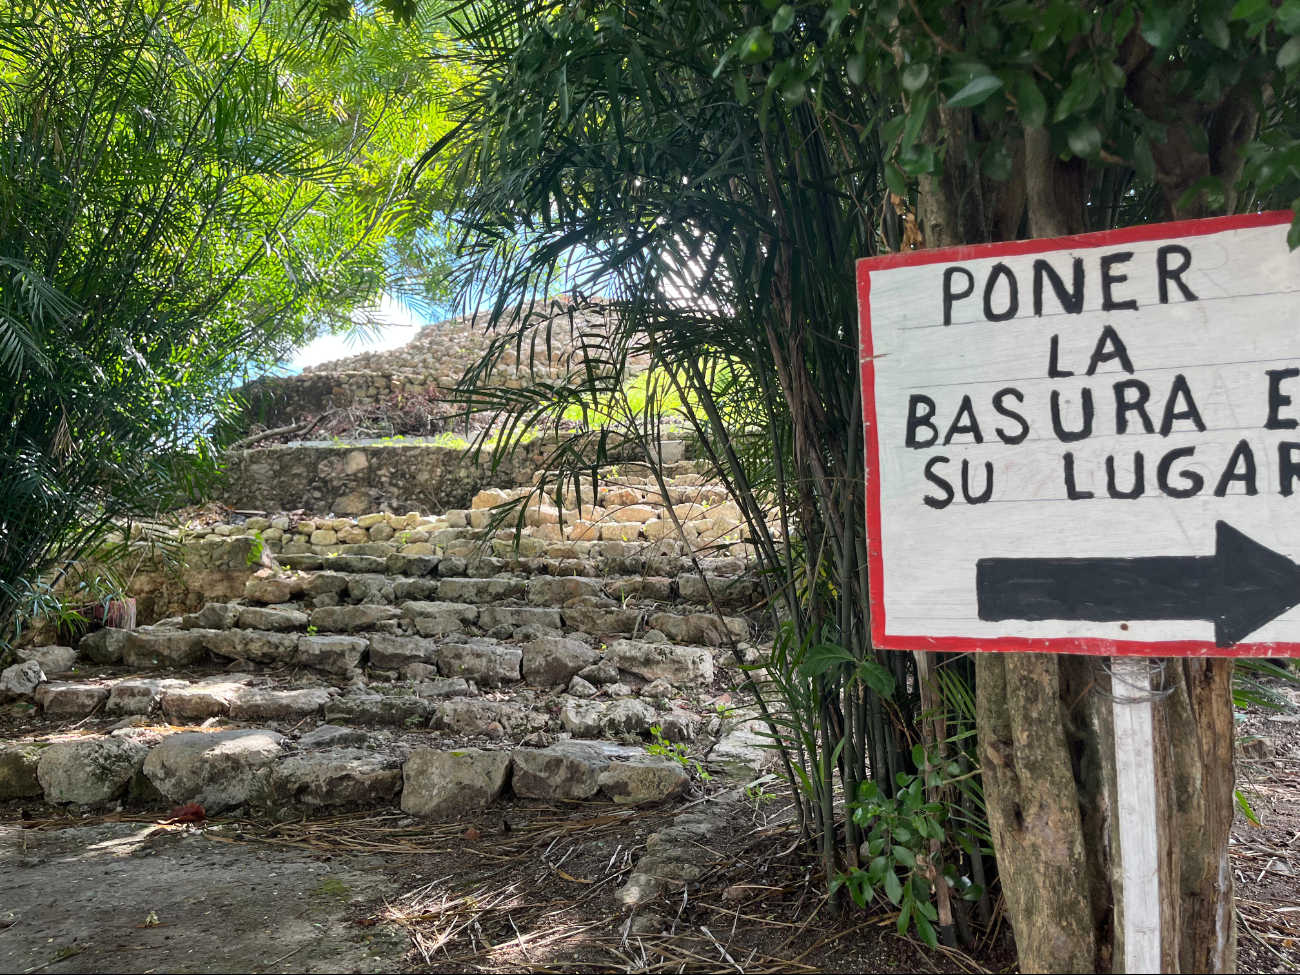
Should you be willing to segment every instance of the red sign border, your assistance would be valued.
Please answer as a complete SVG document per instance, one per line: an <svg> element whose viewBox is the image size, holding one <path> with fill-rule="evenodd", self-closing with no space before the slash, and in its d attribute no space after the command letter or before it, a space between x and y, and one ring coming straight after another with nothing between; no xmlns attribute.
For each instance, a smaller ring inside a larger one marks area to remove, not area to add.
<svg viewBox="0 0 1300 975"><path fill-rule="evenodd" d="M909 251L861 259L857 265L861 376L866 465L867 533L872 644L881 649L959 652L1053 652L1115 656L1194 656L1239 657L1300 656L1300 643L1244 643L1221 649L1211 641L1188 640L1151 642L1094 638L1041 638L1003 637L987 640L969 637L889 636L884 604L884 568L881 538L880 454L876 434L875 377L870 308L871 272L894 268L1058 251L1062 250L1206 235L1232 230L1272 226L1292 222L1290 210L1153 224L1065 237Z"/></svg>

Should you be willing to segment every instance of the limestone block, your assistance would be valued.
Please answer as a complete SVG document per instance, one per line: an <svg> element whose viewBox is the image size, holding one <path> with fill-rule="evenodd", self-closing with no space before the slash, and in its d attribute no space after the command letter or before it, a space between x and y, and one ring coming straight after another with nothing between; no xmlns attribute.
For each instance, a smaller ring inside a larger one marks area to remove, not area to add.
<svg viewBox="0 0 1300 975"><path fill-rule="evenodd" d="M311 635L301 637L298 642L296 659L300 665L327 672L341 674L356 666L368 646L367 639L356 637ZM371 608L369 607L347 607L351 608Z"/></svg>
<svg viewBox="0 0 1300 975"><path fill-rule="evenodd" d="M204 659L204 650L202 638L197 631L140 628L130 631L123 648L122 661L128 666L139 668L185 668Z"/></svg>
<svg viewBox="0 0 1300 975"><path fill-rule="evenodd" d="M502 504L510 500L509 496L501 489L490 488L481 491L472 498L471 509L486 509Z"/></svg>
<svg viewBox="0 0 1300 975"><path fill-rule="evenodd" d="M571 599L587 596L598 596L603 592L600 580L575 576L562 577L554 576L534 576L527 584L527 601L532 605L562 606Z"/></svg>
<svg viewBox="0 0 1300 975"><path fill-rule="evenodd" d="M240 690L230 704L229 713L232 719L242 721L299 720L317 715L329 701L331 696L325 688L306 688L294 690L277 690L261 687L245 687Z"/></svg>
<svg viewBox="0 0 1300 975"><path fill-rule="evenodd" d="M310 624L320 631L331 632L353 632L361 630L373 629L377 623L402 618L402 611L395 607L379 605L357 605L328 607L314 610L310 617Z"/></svg>
<svg viewBox="0 0 1300 975"><path fill-rule="evenodd" d="M252 577L245 583L244 598L253 602L269 604L282 603L288 601L292 594L292 586L289 579L276 577L262 578Z"/></svg>
<svg viewBox="0 0 1300 975"><path fill-rule="evenodd" d="M106 714L113 716L149 714L161 701L163 691L189 686L187 681L175 679L127 679L115 683L112 687L105 708Z"/></svg>
<svg viewBox="0 0 1300 975"><path fill-rule="evenodd" d="M161 692L161 709L168 720L174 723L200 722L209 718L229 714L231 704L244 688L238 681L219 681L211 683L169 688Z"/></svg>
<svg viewBox="0 0 1300 975"><path fill-rule="evenodd" d="M479 612L479 624L484 630L489 630L499 625L508 625L512 627L520 627L528 625L545 626L558 630L563 624L560 610L551 608L533 607L518 607L486 606Z"/></svg>
<svg viewBox="0 0 1300 975"><path fill-rule="evenodd" d="M167 798L176 803L199 802L210 815L245 804L264 795L269 783L270 765L283 754L284 737L271 731L239 729L215 732L189 732L170 736L150 752L143 764L145 775Z"/></svg>
<svg viewBox="0 0 1300 975"><path fill-rule="evenodd" d="M520 748L514 750L512 783L515 794L525 798L560 800L577 800L588 799L598 791L600 775L609 768L610 762L598 746L586 742L563 741L542 749Z"/></svg>
<svg viewBox="0 0 1300 975"><path fill-rule="evenodd" d="M437 663L438 649L436 642L430 639L419 637L377 634L369 638L369 648L370 666L386 670L398 670L412 663Z"/></svg>
<svg viewBox="0 0 1300 975"><path fill-rule="evenodd" d="M230 630L196 630L192 632L200 635L204 648L215 655L233 660L245 660L266 664L281 664L293 661L297 653L298 637L297 633L289 633L234 629Z"/></svg>
<svg viewBox="0 0 1300 975"><path fill-rule="evenodd" d="M37 765L37 776L47 801L58 803L94 804L107 801L124 793L131 779L141 768L150 750L145 745L126 736L56 742L43 750Z"/></svg>
<svg viewBox="0 0 1300 975"><path fill-rule="evenodd" d="M665 577L627 577L608 580L603 586L604 592L614 599L638 598L664 602L672 601L672 580Z"/></svg>
<svg viewBox="0 0 1300 975"><path fill-rule="evenodd" d="M444 644L440 646L437 661L440 673L446 677L459 677L485 684L520 681L522 652L518 646L496 645Z"/></svg>
<svg viewBox="0 0 1300 975"><path fill-rule="evenodd" d="M16 657L19 662L36 661L47 676L63 673L72 669L77 657L77 651L70 647L60 646L44 646L33 648L21 648L16 651Z"/></svg>
<svg viewBox="0 0 1300 975"><path fill-rule="evenodd" d="M645 505L633 505L625 507L610 509L610 515L616 522L632 524L643 524L658 519L659 513L655 508Z"/></svg>
<svg viewBox="0 0 1300 975"><path fill-rule="evenodd" d="M46 678L39 664L35 660L12 665L0 672L0 700L30 696L45 682Z"/></svg>
<svg viewBox="0 0 1300 975"><path fill-rule="evenodd" d="M94 684L56 681L42 684L35 690L34 697L37 703L48 716L82 717L92 713L108 700L110 692L108 687Z"/></svg>
<svg viewBox="0 0 1300 975"><path fill-rule="evenodd" d="M369 735L363 730L347 727L326 724L304 734L298 740L298 747L304 750L362 745L368 741Z"/></svg>
<svg viewBox="0 0 1300 975"><path fill-rule="evenodd" d="M182 617L182 628L187 630L194 629L230 629L237 625L239 612L243 607L236 603L209 602L199 612Z"/></svg>
<svg viewBox="0 0 1300 975"><path fill-rule="evenodd" d="M690 785L690 776L680 762L670 757L646 754L611 760L610 767L599 776L600 789L614 802L622 804L634 804L662 802L681 794Z"/></svg>
<svg viewBox="0 0 1300 975"><path fill-rule="evenodd" d="M238 617L238 626L242 629L282 632L304 628L308 623L308 615L300 611L279 609L266 607L246 607L240 610Z"/></svg>
<svg viewBox="0 0 1300 975"><path fill-rule="evenodd" d="M78 655L93 663L106 664L120 662L129 631L124 629L106 627L84 635L78 645Z"/></svg>
<svg viewBox="0 0 1300 975"><path fill-rule="evenodd" d="M567 625L584 633L600 636L618 633L630 633L637 629L643 615L643 611L635 608L616 608L577 605L564 607L563 616Z"/></svg>
<svg viewBox="0 0 1300 975"><path fill-rule="evenodd" d="M558 684L566 684L581 670L599 660L599 652L579 641L555 637L545 637L525 644L522 651L523 676L531 684L546 687Z"/></svg>
<svg viewBox="0 0 1300 975"><path fill-rule="evenodd" d="M428 701L412 695L382 695L373 693L341 695L332 699L326 706L324 715L327 721L342 722L353 724L410 727L425 727L434 711L433 705Z"/></svg>
<svg viewBox="0 0 1300 975"><path fill-rule="evenodd" d="M40 758L47 746L31 743L2 743L0 747L0 801L39 796L44 792L38 777L38 766Z"/></svg>
<svg viewBox="0 0 1300 975"><path fill-rule="evenodd" d="M287 756L271 765L270 792L276 804L295 804L310 807L365 806L386 804L394 800L402 789L402 773L399 760L376 752L352 748L333 748Z"/></svg>
<svg viewBox="0 0 1300 975"><path fill-rule="evenodd" d="M605 662L649 681L663 678L674 684L709 683L713 680L713 658L709 650L701 647L678 646L670 644L648 644L640 641L620 640L612 644L606 651Z"/></svg>
<svg viewBox="0 0 1300 975"><path fill-rule="evenodd" d="M417 748L403 766L402 810L411 815L432 818L452 818L485 808L499 797L510 777L512 757L510 752L469 749L454 751L441 751L428 748Z"/></svg>
<svg viewBox="0 0 1300 975"><path fill-rule="evenodd" d="M338 537L336 532L332 530L327 530L319 529L311 533L310 538L310 543L314 546L330 547L338 544Z"/></svg>
<svg viewBox="0 0 1300 975"><path fill-rule="evenodd" d="M479 578L449 578L441 581L438 592L440 599L445 601L475 604L483 604L522 596L525 589L525 582L517 579Z"/></svg>

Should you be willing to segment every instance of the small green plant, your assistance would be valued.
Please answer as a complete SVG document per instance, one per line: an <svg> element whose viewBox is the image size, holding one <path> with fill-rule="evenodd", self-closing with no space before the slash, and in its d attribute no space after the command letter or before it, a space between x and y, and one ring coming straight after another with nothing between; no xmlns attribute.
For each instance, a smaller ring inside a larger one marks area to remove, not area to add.
<svg viewBox="0 0 1300 975"><path fill-rule="evenodd" d="M318 628L314 625L308 625L307 630L308 635L316 635L318 632Z"/></svg>
<svg viewBox="0 0 1300 975"><path fill-rule="evenodd" d="M256 565L261 563L265 552L265 542L260 531L254 531L251 537L252 543L249 551L246 557L246 565L251 566Z"/></svg>
<svg viewBox="0 0 1300 975"><path fill-rule="evenodd" d="M662 726L655 725L650 728L653 741L647 748L647 754L658 755L673 758L685 768L692 770L701 781L707 783L711 778L710 773L702 768L699 762L688 755L688 745L668 741L662 734Z"/></svg>
<svg viewBox="0 0 1300 975"><path fill-rule="evenodd" d="M932 902L933 889L940 879L929 857L931 840L946 841L947 806L941 802L926 802L925 786L941 787L946 772L949 781L962 776L955 762L942 769L929 765L929 775L900 773L895 777L899 788L893 799L881 791L873 780L861 783L857 802L849 804L855 822L866 835L863 852L869 866L838 874L832 882L832 890L846 885L854 902L862 908L881 894L900 910L896 928L901 936L913 925L920 939L933 949L938 943L934 925L939 916ZM945 864L942 878L962 899L977 901L983 889L958 872L954 864ZM913 757L918 767L927 768L925 749L917 744ZM964 846L969 842L961 832L956 834L957 841Z"/></svg>

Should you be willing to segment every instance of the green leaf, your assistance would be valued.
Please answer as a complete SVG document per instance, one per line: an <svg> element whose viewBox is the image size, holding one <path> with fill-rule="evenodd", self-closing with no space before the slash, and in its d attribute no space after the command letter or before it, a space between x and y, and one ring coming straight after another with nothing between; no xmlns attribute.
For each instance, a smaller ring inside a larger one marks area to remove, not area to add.
<svg viewBox="0 0 1300 975"><path fill-rule="evenodd" d="M747 64L755 64L766 60L773 54L773 40L769 33L760 25L752 29L741 42L741 61Z"/></svg>
<svg viewBox="0 0 1300 975"><path fill-rule="evenodd" d="M1300 60L1300 35L1289 39L1279 50L1277 56L1277 63L1279 67L1285 69Z"/></svg>
<svg viewBox="0 0 1300 975"><path fill-rule="evenodd" d="M914 99L907 115L900 145L900 151L905 154L909 151L919 135L933 104L933 96L931 92L926 93Z"/></svg>
<svg viewBox="0 0 1300 975"><path fill-rule="evenodd" d="M772 19L772 32L776 34L783 33L791 27L795 18L795 10L793 6L787 3L780 6L777 10Z"/></svg>
<svg viewBox="0 0 1300 975"><path fill-rule="evenodd" d="M1173 21L1168 11L1157 7L1145 10L1142 25L1142 35L1147 42L1157 49L1162 49L1172 43L1175 33ZM1234 9L1233 19L1237 19L1237 14ZM1254 0L1243 0L1243 2L1254 2Z"/></svg>
<svg viewBox="0 0 1300 975"><path fill-rule="evenodd" d="M1221 49L1227 49L1231 41L1231 36L1227 23L1219 16L1208 16L1201 19L1202 29L1205 35L1213 44Z"/></svg>
<svg viewBox="0 0 1300 975"><path fill-rule="evenodd" d="M895 845L891 847L891 851L896 859L910 868L916 868L916 858L912 851L900 845Z"/></svg>
<svg viewBox="0 0 1300 975"><path fill-rule="evenodd" d="M882 127L881 134L882 140L887 144L893 143L899 136L907 122L907 115L900 114L895 116L887 121Z"/></svg>
<svg viewBox="0 0 1300 975"><path fill-rule="evenodd" d="M912 912L912 901L909 897L903 904L897 922L897 931L900 936L905 935Z"/></svg>
<svg viewBox="0 0 1300 975"><path fill-rule="evenodd" d="M918 934L924 943L931 949L936 949L938 943L935 931L931 923L925 917L917 913L914 917L915 924Z"/></svg>
<svg viewBox="0 0 1300 975"><path fill-rule="evenodd" d="M1053 120L1060 122L1077 112L1086 111L1098 98L1101 92L1100 81L1094 69L1089 65L1085 69L1076 71L1070 85L1066 90L1057 106Z"/></svg>
<svg viewBox="0 0 1300 975"><path fill-rule="evenodd" d="M1155 172L1155 164L1148 137L1144 134L1136 139L1134 146L1134 163L1137 174L1141 179L1148 180L1153 179Z"/></svg>
<svg viewBox="0 0 1300 975"><path fill-rule="evenodd" d="M903 891L902 885L894 871L887 871L885 875L883 887L887 898L895 905L899 904Z"/></svg>
<svg viewBox="0 0 1300 975"><path fill-rule="evenodd" d="M1215 210L1222 209L1226 203L1225 188L1224 181L1219 177L1206 177L1199 180L1180 196L1177 206L1180 210L1192 204L1204 192L1208 208Z"/></svg>
<svg viewBox="0 0 1300 975"><path fill-rule="evenodd" d="M1254 19L1272 5L1270 0L1239 0L1232 9L1230 16L1232 20L1245 19Z"/></svg>
<svg viewBox="0 0 1300 975"><path fill-rule="evenodd" d="M1234 790L1234 797L1237 805L1249 822L1256 826L1262 825L1244 794L1239 790ZM1297 228L1300 224L1300 211L1298 211L1297 216L1293 221L1292 227L1288 237L1288 243L1293 251L1298 244L1300 244L1300 239L1297 235Z"/></svg>
<svg viewBox="0 0 1300 975"><path fill-rule="evenodd" d="M930 65L925 62L913 62L902 72L902 85L908 93L918 91L928 80L930 73Z"/></svg>
<svg viewBox="0 0 1300 975"><path fill-rule="evenodd" d="M1030 75L1026 73L1019 76L1016 88L1017 110L1024 126L1034 128L1042 126L1046 118L1047 110L1046 102L1039 88Z"/></svg>
<svg viewBox="0 0 1300 975"><path fill-rule="evenodd" d="M859 668L859 677L884 700L892 699L896 686L896 682L892 673L885 667L874 660L865 659Z"/></svg>
<svg viewBox="0 0 1300 975"><path fill-rule="evenodd" d="M1083 121L1070 130L1068 134L1068 143L1072 152L1079 157L1090 159L1099 157L1102 144L1101 132L1093 122Z"/></svg>
<svg viewBox="0 0 1300 975"><path fill-rule="evenodd" d="M856 85L861 85L866 78L868 63L868 56L865 50L852 53L846 63L846 73L850 81Z"/></svg>
<svg viewBox="0 0 1300 975"><path fill-rule="evenodd" d="M807 94L807 83L800 79L793 79L782 86L781 96L787 107L793 108L802 103Z"/></svg>
<svg viewBox="0 0 1300 975"><path fill-rule="evenodd" d="M819 644L809 648L803 662L798 669L799 675L806 679L825 674L841 663L857 663L856 659L843 648L832 644Z"/></svg>
<svg viewBox="0 0 1300 975"><path fill-rule="evenodd" d="M947 100L946 104L948 108L963 108L980 104L996 91L1000 90L1003 86L1003 81L999 76L992 74L985 74L974 77L954 95Z"/></svg>
<svg viewBox="0 0 1300 975"><path fill-rule="evenodd" d="M927 763L926 753L924 745L919 742L914 744L911 751L911 755L913 763L918 769L923 768Z"/></svg>

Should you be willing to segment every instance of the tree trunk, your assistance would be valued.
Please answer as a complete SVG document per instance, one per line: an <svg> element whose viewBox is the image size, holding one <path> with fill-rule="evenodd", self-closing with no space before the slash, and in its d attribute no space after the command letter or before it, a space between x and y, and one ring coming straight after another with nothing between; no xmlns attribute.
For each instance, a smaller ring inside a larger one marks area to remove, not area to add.
<svg viewBox="0 0 1300 975"><path fill-rule="evenodd" d="M985 798L1007 914L1024 972L1123 972L1121 852L1114 818L1116 781L1110 676L1102 658L1034 653L976 655L977 717ZM1179 659L1165 662L1163 696L1153 707L1157 755L1157 815L1160 825L1162 904L1150 907L1161 912L1165 970L1189 972L1235 972L1235 915L1227 841L1233 815L1233 727L1230 659ZM1085 232L1089 174L1083 160L1064 162L1052 154L1046 130L1027 130L1012 187L993 185L970 167L922 179L919 209L927 246L982 243L1005 237L1015 221L989 217L1026 200L1031 237L1046 237ZM968 142L972 124L966 111L939 113L949 145ZM1212 166L1183 158L1174 161L1179 175L1195 180ZM1171 206L1188 184L1176 177L1164 184Z"/></svg>

